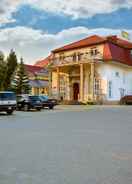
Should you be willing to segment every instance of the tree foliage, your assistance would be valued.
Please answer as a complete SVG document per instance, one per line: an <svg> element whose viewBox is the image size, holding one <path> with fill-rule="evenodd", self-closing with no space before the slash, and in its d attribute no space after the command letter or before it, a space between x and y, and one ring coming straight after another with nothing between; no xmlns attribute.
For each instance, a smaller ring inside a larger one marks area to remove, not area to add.
<svg viewBox="0 0 132 184"><path fill-rule="evenodd" d="M28 94L30 89L28 77L26 73L22 57L20 63L18 66L16 70L16 72L14 76L14 79L12 81L12 88L17 92L15 93L19 94L23 93Z"/></svg>
<svg viewBox="0 0 132 184"><path fill-rule="evenodd" d="M12 50L11 50L8 57L7 56L6 70L4 84L4 89L6 90L10 89L11 85L12 76L13 76L15 69L16 71L17 63L17 57L14 51Z"/></svg>
<svg viewBox="0 0 132 184"><path fill-rule="evenodd" d="M5 77L6 69L6 63L4 59L4 55L1 51L0 54L0 90L4 90Z"/></svg>

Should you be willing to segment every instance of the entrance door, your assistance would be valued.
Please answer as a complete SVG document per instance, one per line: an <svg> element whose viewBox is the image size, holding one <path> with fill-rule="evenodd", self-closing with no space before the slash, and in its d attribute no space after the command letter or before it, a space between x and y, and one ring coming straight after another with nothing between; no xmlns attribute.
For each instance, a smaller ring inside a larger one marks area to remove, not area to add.
<svg viewBox="0 0 132 184"><path fill-rule="evenodd" d="M74 100L78 101L76 100L78 100L79 92L79 83L74 83L73 86L73 96Z"/></svg>

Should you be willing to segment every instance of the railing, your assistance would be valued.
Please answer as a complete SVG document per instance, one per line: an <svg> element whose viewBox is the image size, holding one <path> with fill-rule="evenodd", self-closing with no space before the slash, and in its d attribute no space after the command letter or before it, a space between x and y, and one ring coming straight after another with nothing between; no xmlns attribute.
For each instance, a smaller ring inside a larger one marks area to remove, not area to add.
<svg viewBox="0 0 132 184"><path fill-rule="evenodd" d="M91 55L91 53L85 53L81 55L80 56L80 62L85 62L83 63L87 62L85 63L89 62L93 61L91 62L96 62L98 59L98 61L103 59L103 55L100 53L95 54L97 55Z"/></svg>
<svg viewBox="0 0 132 184"><path fill-rule="evenodd" d="M53 66L69 65L77 64L82 63L87 63L99 61L103 59L103 55L99 53L98 53L95 55L91 55L91 53L82 53L78 54L75 54L70 56L58 57L54 58L52 62L53 64Z"/></svg>

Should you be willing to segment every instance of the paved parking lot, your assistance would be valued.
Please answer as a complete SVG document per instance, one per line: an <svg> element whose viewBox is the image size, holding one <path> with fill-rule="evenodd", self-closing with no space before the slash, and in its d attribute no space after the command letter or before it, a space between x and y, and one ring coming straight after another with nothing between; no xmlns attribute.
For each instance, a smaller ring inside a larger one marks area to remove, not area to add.
<svg viewBox="0 0 132 184"><path fill-rule="evenodd" d="M114 106L94 106L90 107L86 106L69 106L59 106L53 111L45 110L41 112L17 112L12 116L0 115L0 184L132 184L132 107Z"/></svg>

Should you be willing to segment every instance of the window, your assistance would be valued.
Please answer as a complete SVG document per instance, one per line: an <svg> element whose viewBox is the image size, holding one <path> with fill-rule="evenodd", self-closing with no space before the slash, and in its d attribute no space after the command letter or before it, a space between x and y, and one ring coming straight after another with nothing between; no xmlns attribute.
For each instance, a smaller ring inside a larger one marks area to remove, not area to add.
<svg viewBox="0 0 132 184"><path fill-rule="evenodd" d="M15 94L13 93L8 92L4 92L2 93L1 91L0 96L0 100L15 100L16 98Z"/></svg>
<svg viewBox="0 0 132 184"><path fill-rule="evenodd" d="M73 56L73 61L76 61L76 53L74 53Z"/></svg>
<svg viewBox="0 0 132 184"><path fill-rule="evenodd" d="M108 90L109 94L109 98L112 98L112 81L109 81L108 85L108 89L109 91Z"/></svg>
<svg viewBox="0 0 132 184"><path fill-rule="evenodd" d="M120 94L121 98L125 96L125 89L123 88L118 89L120 90Z"/></svg>
<svg viewBox="0 0 132 184"><path fill-rule="evenodd" d="M115 75L117 77L119 77L119 72L116 72Z"/></svg>
<svg viewBox="0 0 132 184"><path fill-rule="evenodd" d="M64 58L64 53L61 53L59 57L60 57L60 60L63 60Z"/></svg>
<svg viewBox="0 0 132 184"><path fill-rule="evenodd" d="M98 52L97 48L92 48L90 51L90 55L93 56L97 55L98 53Z"/></svg>
<svg viewBox="0 0 132 184"><path fill-rule="evenodd" d="M90 52L91 56L95 55L94 54L93 49L91 49Z"/></svg>
<svg viewBox="0 0 132 184"><path fill-rule="evenodd" d="M100 80L99 79L95 79L94 89L95 95L100 95Z"/></svg>
<svg viewBox="0 0 132 184"><path fill-rule="evenodd" d="M60 94L62 98L63 96L63 99L65 99L66 85L66 81L65 76L61 75L60 78Z"/></svg>
<svg viewBox="0 0 132 184"><path fill-rule="evenodd" d="M83 54L79 53L78 52L77 58L78 56L78 61L82 60L81 59L81 55Z"/></svg>

